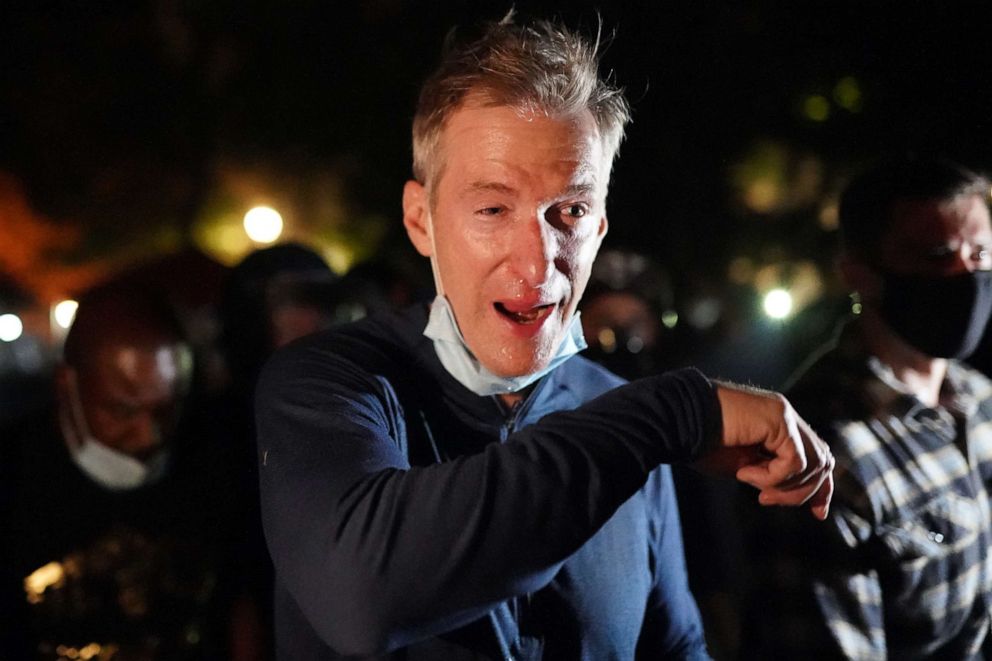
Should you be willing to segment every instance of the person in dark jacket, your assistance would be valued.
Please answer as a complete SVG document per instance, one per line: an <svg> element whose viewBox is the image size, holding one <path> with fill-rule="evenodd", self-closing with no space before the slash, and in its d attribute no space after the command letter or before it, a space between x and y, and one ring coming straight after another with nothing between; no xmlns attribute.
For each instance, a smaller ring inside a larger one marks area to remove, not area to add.
<svg viewBox="0 0 992 661"><path fill-rule="evenodd" d="M232 638L241 628L244 578L234 564L241 547L241 522L245 495L233 473L231 455L214 439L193 433L189 424L192 350L170 308L153 291L107 284L82 296L56 375L54 408L8 429L0 444L0 571L1 657L13 659L91 658L196 660L253 658L249 637Z"/></svg>
<svg viewBox="0 0 992 661"><path fill-rule="evenodd" d="M621 92L598 78L595 45L556 23L515 24L511 15L464 44L452 44L422 90L414 121L414 177L403 191L403 221L414 247L432 262L437 292L434 302L313 336L278 353L262 372L256 402L263 526L276 571L276 636L280 659L384 658L409 659L707 658L697 607L687 587L679 525L667 462L702 459L760 487L764 504L811 504L816 517L825 517L830 500L832 457L781 396L714 384L693 369L628 383L574 354L584 346L577 308L607 226L605 203L610 169L629 113Z"/></svg>

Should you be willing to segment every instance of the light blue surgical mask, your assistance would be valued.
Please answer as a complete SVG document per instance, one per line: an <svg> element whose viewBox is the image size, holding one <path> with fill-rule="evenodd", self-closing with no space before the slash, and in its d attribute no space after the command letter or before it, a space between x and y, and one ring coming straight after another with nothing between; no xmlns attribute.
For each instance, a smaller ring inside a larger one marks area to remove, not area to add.
<svg viewBox="0 0 992 661"><path fill-rule="evenodd" d="M447 372L469 390L480 396L487 396L519 392L553 370L567 359L587 347L583 335L578 310L574 313L567 332L547 365L542 369L532 373L514 377L502 377L493 373L480 363L468 347L459 329L450 303L445 295L440 272L436 259L437 252L431 214L427 212L426 225L432 249L430 260L437 293L431 307L428 323L423 334L433 340L436 354Z"/></svg>
<svg viewBox="0 0 992 661"><path fill-rule="evenodd" d="M450 375L471 391L481 396L513 393L522 390L550 372L566 360L586 347L578 312L574 314L565 335L548 364L538 371L516 377L502 377L493 373L480 363L468 348L455 320L450 304L445 296L439 294L432 303L428 322L423 334L433 340L435 351L440 361Z"/></svg>

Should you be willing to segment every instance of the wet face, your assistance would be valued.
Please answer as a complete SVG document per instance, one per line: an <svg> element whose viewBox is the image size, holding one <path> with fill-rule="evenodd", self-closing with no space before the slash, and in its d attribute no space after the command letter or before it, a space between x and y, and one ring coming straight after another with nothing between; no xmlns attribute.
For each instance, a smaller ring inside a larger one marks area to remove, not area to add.
<svg viewBox="0 0 992 661"><path fill-rule="evenodd" d="M906 200L897 202L893 208L893 221L881 242L880 259L883 270L902 275L946 276L992 268L992 227L988 208L978 195L964 195L946 201L926 200Z"/></svg>
<svg viewBox="0 0 992 661"><path fill-rule="evenodd" d="M539 113L523 113L507 107L484 107L470 102L453 113L446 124L438 146L442 166L433 191L409 181L404 192L404 220L414 245L425 257L434 254L441 283L469 349L485 367L499 376L520 376L544 368L564 337L589 277L591 266L607 228L605 205L609 168L593 118L587 111L577 117L551 118Z"/></svg>
<svg viewBox="0 0 992 661"><path fill-rule="evenodd" d="M139 347L122 344L101 347L87 365L78 370L67 366L61 393L64 400L73 396L69 389L76 386L82 414L91 434L102 444L144 461L165 443L174 429L189 380L190 356L187 348L181 344L163 343L154 347Z"/></svg>

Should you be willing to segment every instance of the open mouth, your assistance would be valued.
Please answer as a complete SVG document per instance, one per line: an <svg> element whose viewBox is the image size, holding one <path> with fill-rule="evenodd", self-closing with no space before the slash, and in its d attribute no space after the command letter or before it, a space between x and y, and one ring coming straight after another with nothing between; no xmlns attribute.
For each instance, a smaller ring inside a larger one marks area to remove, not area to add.
<svg viewBox="0 0 992 661"><path fill-rule="evenodd" d="M520 310L514 310L507 307L503 303L495 302L494 307L498 313L517 324L528 325L539 323L544 320L556 305L552 304L541 305Z"/></svg>

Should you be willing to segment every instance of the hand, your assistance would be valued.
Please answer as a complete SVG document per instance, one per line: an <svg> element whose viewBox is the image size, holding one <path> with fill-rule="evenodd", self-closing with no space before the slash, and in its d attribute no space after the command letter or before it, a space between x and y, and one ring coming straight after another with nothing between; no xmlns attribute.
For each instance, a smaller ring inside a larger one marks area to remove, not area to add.
<svg viewBox="0 0 992 661"><path fill-rule="evenodd" d="M784 505L797 506L809 502L813 515L820 520L827 518L833 487L834 459L828 447L795 411L784 396L777 393L717 382L717 393L722 412L723 428L720 444L708 452L693 465L704 472L725 475L733 474L739 480L760 489L759 502L763 505Z"/></svg>

